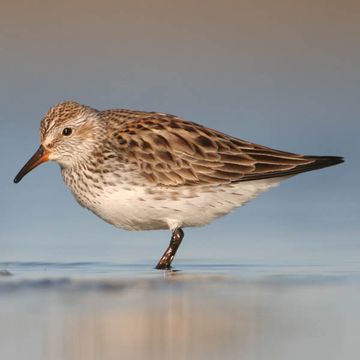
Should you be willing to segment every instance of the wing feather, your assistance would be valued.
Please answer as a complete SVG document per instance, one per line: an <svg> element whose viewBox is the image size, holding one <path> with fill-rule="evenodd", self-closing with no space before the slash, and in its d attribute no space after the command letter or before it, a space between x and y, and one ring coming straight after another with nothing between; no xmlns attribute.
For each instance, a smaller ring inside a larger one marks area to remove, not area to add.
<svg viewBox="0 0 360 360"><path fill-rule="evenodd" d="M136 111L132 114L130 110L111 110L103 112L108 122L109 136L113 146L128 162L137 166L138 171L145 179L153 184L166 186L201 185L216 185L268 178L294 175L298 173L330 165L318 162L326 157L312 157L276 150L242 140L171 115Z"/></svg>

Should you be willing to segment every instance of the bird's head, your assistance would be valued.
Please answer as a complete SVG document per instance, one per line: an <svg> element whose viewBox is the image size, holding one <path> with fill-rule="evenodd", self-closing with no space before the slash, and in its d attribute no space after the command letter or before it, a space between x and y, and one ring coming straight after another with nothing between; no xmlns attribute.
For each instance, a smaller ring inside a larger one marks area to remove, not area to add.
<svg viewBox="0 0 360 360"><path fill-rule="evenodd" d="M96 136L99 131L99 111L72 101L67 101L58 104L52 107L41 121L40 132L40 147L20 171L13 181L17 183L29 172L40 164L50 160L58 162L63 167L70 167L87 157L93 150L96 140Z"/></svg>

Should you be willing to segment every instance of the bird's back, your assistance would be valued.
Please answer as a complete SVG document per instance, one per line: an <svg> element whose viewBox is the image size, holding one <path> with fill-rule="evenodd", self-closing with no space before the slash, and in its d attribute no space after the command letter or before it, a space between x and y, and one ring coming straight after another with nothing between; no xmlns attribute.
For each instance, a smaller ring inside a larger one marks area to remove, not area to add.
<svg viewBox="0 0 360 360"><path fill-rule="evenodd" d="M306 156L273 149L236 138L192 122L187 121L175 116L161 113L124 110L109 110L101 112L107 120L108 137L114 150L132 164L136 165L143 177L151 184L169 186L196 185L217 185L245 181L266 179L276 177L292 176L299 173L334 165L343 162L342 157L328 156Z"/></svg>

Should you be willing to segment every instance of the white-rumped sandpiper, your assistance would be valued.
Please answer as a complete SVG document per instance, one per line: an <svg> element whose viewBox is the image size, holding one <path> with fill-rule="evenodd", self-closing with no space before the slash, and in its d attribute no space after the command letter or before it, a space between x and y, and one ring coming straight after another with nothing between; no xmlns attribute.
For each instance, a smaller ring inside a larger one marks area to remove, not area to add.
<svg viewBox="0 0 360 360"><path fill-rule="evenodd" d="M343 158L332 156L307 156L276 150L239 139L169 114L118 109L99 111L72 101L67 101L56 105L50 109L41 122L40 136L41 144L37 151L21 170L14 181L19 182L28 172L45 161L52 160L60 164L63 179L79 203L109 223L127 230L144 230L171 229L172 236L169 246L156 266L159 270L169 268L184 235L181 228L205 225L239 207L269 188L276 186L279 182L299 173L331 166L343 162Z"/></svg>

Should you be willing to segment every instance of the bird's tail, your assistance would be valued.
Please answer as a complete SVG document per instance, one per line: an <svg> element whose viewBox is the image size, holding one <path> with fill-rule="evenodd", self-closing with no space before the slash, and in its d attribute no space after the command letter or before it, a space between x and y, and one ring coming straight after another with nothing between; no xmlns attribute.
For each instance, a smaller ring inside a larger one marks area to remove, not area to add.
<svg viewBox="0 0 360 360"><path fill-rule="evenodd" d="M304 167L304 171L309 171L323 168L336 165L344 162L345 161L343 157L335 156L304 156L304 158L314 161L312 163Z"/></svg>

